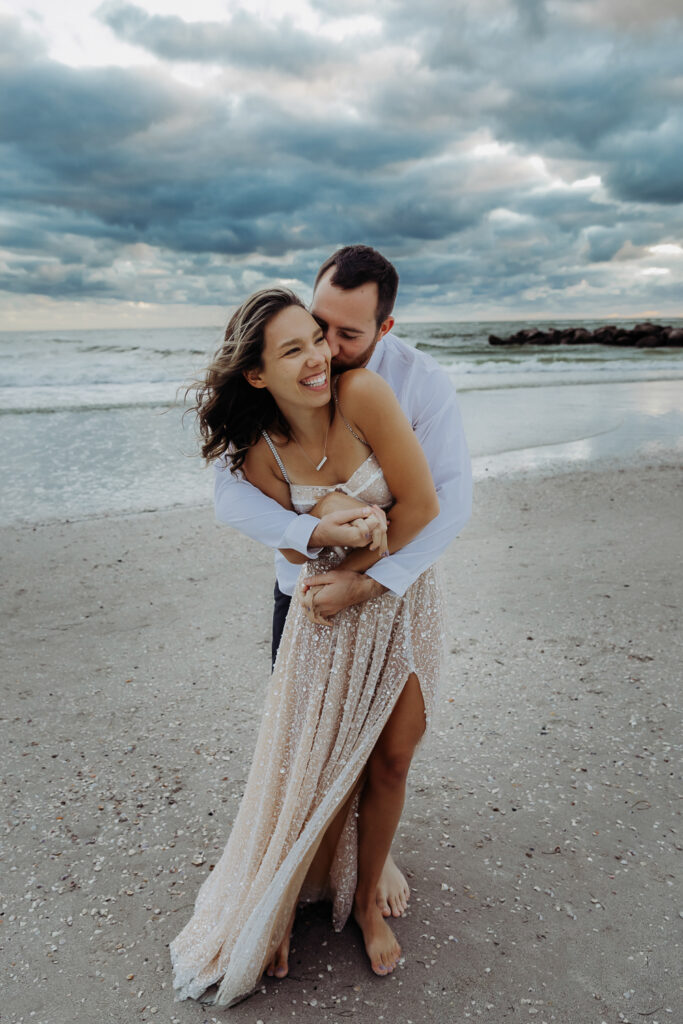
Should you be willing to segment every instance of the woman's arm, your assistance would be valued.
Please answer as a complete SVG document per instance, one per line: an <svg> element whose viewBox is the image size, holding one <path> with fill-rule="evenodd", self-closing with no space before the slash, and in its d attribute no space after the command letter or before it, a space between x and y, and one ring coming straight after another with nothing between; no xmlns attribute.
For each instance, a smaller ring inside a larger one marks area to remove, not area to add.
<svg viewBox="0 0 683 1024"><path fill-rule="evenodd" d="M310 515L321 519L322 531L325 546L363 547L369 544L382 548L384 539L384 517L379 508L375 514L367 504L343 494L325 496L332 502L323 500L311 510ZM248 453L242 468L247 481L288 510L292 510L290 487L279 473L270 451L260 440ZM280 549L285 558L293 564L303 564L308 558L295 549Z"/></svg>
<svg viewBox="0 0 683 1024"><path fill-rule="evenodd" d="M340 377L338 387L339 404L344 416L369 444L376 456L395 502L389 513L388 550L393 553L409 543L439 512L439 503L428 463L421 447L390 386L379 376L365 369L347 371ZM352 552L342 564L345 569L363 572L378 560L380 552L363 549Z"/></svg>

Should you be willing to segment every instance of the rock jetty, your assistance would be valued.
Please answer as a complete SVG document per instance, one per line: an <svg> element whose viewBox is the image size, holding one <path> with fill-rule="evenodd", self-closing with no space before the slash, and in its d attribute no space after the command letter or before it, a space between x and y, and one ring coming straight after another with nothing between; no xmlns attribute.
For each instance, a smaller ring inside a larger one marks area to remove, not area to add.
<svg viewBox="0 0 683 1024"><path fill-rule="evenodd" d="M592 331L582 327L559 329L551 328L544 330L533 328L523 329L508 337L501 338L493 334L489 335L489 343L493 345L567 345L590 344L644 348L667 347L683 347L683 328L643 322L629 329L611 325L602 326Z"/></svg>

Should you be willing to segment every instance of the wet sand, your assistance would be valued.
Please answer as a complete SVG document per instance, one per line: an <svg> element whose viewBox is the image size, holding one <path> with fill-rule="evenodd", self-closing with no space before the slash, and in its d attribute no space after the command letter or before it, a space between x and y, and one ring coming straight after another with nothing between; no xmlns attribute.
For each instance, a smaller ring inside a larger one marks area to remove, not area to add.
<svg viewBox="0 0 683 1024"><path fill-rule="evenodd" d="M681 1019L681 811L679 690L680 520L679 470L665 463L485 481L478 486L474 520L444 558L449 591L446 673L436 728L413 768L395 852L414 889L410 911L396 926L406 961L388 980L370 974L355 925L334 935L325 906L305 908L295 926L291 976L281 983L265 978L262 991L232 1010L173 1001L167 945L188 918L198 887L223 847L244 784L268 675L272 574L269 552L214 523L210 508L1 529L5 585L2 895L3 994L0 1017L17 1024L237 1021L461 1022L470 1019L578 1024L646 1021L657 1024Z"/></svg>

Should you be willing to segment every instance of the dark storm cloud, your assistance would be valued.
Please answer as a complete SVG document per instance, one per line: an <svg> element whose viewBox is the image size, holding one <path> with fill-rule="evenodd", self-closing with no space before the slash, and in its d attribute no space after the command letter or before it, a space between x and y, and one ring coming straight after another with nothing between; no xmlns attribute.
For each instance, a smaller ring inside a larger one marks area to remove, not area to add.
<svg viewBox="0 0 683 1024"><path fill-rule="evenodd" d="M139 6L117 0L108 0L97 9L97 15L125 42L143 47L161 58L180 61L224 63L253 70L263 68L304 77L332 57L331 47L321 45L321 40L308 33L295 29L287 19L265 24L253 15L243 11L235 12L227 23L205 22L187 22L175 15L151 15Z"/></svg>
<svg viewBox="0 0 683 1024"><path fill-rule="evenodd" d="M50 59L9 17L0 26L0 153L2 157L0 246L13 257L2 262L0 289L57 296L108 296L150 301L226 302L236 298L260 276L310 283L320 260L337 244L368 240L400 263L403 303L534 302L537 294L556 296L587 281L606 289L617 262L660 241L679 239L683 223L681 79L679 69L683 31L675 20L660 24L657 3L645 31L622 28L616 8L604 0L594 18L590 6L499 0L450 5L446 17L441 0L425 0L419 5L378 0L370 14L384 23L384 34L333 42L284 22L266 23L239 11L223 25L150 15L140 6L114 1L99 7L99 17L119 37L165 60L218 65L221 75L208 90L181 85L161 63L151 68L69 68ZM316 2L317 10L331 17L368 13L365 5ZM568 187L572 179L599 176L604 187ZM150 261L149 272L136 274L125 269L139 259ZM543 157L545 171L527 158ZM226 275L234 292L225 298Z"/></svg>
<svg viewBox="0 0 683 1024"><path fill-rule="evenodd" d="M433 20L423 17L424 6L402 9L391 22L394 39L409 37L420 39L422 65L430 74L418 82L418 98L422 91L424 108L445 113L449 107L458 116L493 127L496 135L531 147L553 147L557 152L590 155L599 142L625 130L646 127L653 131L681 101L680 88L667 94L667 83L680 78L682 30L655 26L646 38L573 23L550 22L542 4L518 0L512 5L489 5L490 11L467 5L456 5L456 11L446 24L440 24L436 14L437 5L427 0L428 11L434 11ZM444 85L450 86L450 98Z"/></svg>
<svg viewBox="0 0 683 1024"><path fill-rule="evenodd" d="M42 264L38 266L24 265L20 262L10 271L0 269L0 290L22 295L38 294L58 299L73 298L121 298L119 291L113 283L95 279L88 271L81 268L63 268L56 274L52 265Z"/></svg>
<svg viewBox="0 0 683 1024"><path fill-rule="evenodd" d="M681 96L676 110L668 112L668 116L652 130L645 130L629 133L615 142L613 149L614 157L607 174L607 182L613 192L622 199L653 204L674 205L683 203L683 112L680 107L683 101Z"/></svg>
<svg viewBox="0 0 683 1024"><path fill-rule="evenodd" d="M142 241L178 251L281 255L290 250L324 245L330 231L338 235L343 229L360 234L370 226L384 236L387 218L395 235L397 220L408 237L434 237L440 212L426 202L412 214L404 208L405 196L393 191L389 211L383 203L382 169L398 162L416 162L435 151L444 140L416 129L411 135L382 124L317 120L288 113L273 102L246 100L232 107L218 100L199 106L192 93L161 85L156 76L118 69L78 72L42 59L28 67L22 62L6 64L0 72L5 112L0 137L18 173L1 187L5 204L15 209L29 201L70 214L73 233L102 233L124 242ZM454 210L445 217L453 229L469 217ZM363 173L379 175L375 181L358 175L358 151L363 153Z"/></svg>
<svg viewBox="0 0 683 1024"><path fill-rule="evenodd" d="M529 35L541 38L545 36L547 27L547 16L545 0L514 0L514 6L516 10L519 21Z"/></svg>
<svg viewBox="0 0 683 1024"><path fill-rule="evenodd" d="M585 233L586 243L588 247L588 252L591 262L610 262L629 238L628 228L622 224L615 228L607 228L600 226L589 227Z"/></svg>

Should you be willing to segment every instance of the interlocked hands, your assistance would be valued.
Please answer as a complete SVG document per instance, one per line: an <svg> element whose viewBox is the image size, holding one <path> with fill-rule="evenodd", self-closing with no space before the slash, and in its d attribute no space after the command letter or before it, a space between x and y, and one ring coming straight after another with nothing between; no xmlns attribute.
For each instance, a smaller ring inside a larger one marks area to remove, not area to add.
<svg viewBox="0 0 683 1024"><path fill-rule="evenodd" d="M388 554L387 539L387 519L383 510L376 504L362 507L361 514L349 524L356 530L360 538L359 543L343 545L351 547L360 547L369 546L369 550L378 550L380 558Z"/></svg>
<svg viewBox="0 0 683 1024"><path fill-rule="evenodd" d="M329 547L340 546L353 548L369 546L371 550L386 550L386 542L387 520L384 512L379 506L365 504L342 492L329 492L312 510L313 515L319 515L320 521L309 541L311 547Z"/></svg>
<svg viewBox="0 0 683 1024"><path fill-rule="evenodd" d="M318 546L367 547L373 551L377 551L380 557L388 556L387 533L388 524L385 513L379 506L365 504L341 492L331 492L323 498L311 513L320 515L320 523L313 533L310 543L311 547ZM365 583L372 583L357 573L345 573L341 570L334 570L332 574L328 574L329 584L309 586L304 579L299 590L299 599L310 622L322 625L332 625L332 620L315 607L321 591L328 590L333 581L338 588L343 577L343 586L351 599L348 603L356 603L350 591L358 589ZM358 595L357 600L365 600L369 595L364 592L362 597Z"/></svg>

